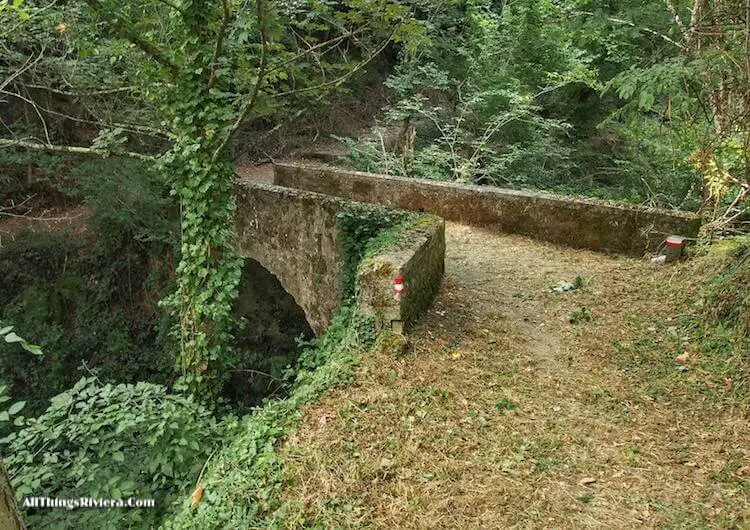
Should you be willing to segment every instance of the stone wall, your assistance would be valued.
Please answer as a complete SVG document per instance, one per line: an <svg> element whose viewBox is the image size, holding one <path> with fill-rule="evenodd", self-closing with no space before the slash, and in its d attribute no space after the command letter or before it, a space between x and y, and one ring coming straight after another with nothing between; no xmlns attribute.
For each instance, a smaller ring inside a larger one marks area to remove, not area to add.
<svg viewBox="0 0 750 530"><path fill-rule="evenodd" d="M274 183L287 187L308 190L358 201L379 204L387 207L434 213L448 220L527 236L569 246L639 256L645 252L655 250L669 234L692 237L696 235L700 225L700 217L691 213L556 196L546 193L509 190L488 186L476 186L388 176L326 168L279 164L275 166Z"/></svg>
<svg viewBox="0 0 750 530"><path fill-rule="evenodd" d="M400 230L396 241L373 256L366 258L360 266L358 273L358 294L360 306L364 313L374 315L379 326L392 331L401 332L408 329L424 311L428 309L438 292L444 271L445 251L445 225L441 218L431 215L420 216L417 221ZM400 297L395 297L393 292L394 280L399 276L403 277L405 289Z"/></svg>
<svg viewBox="0 0 750 530"><path fill-rule="evenodd" d="M329 324L340 303L342 282L344 273L341 250L337 237L337 216L350 202L341 199L311 192L260 183L244 182L237 188L236 232L241 256L254 260L276 276L283 287L303 310L312 329L319 335ZM390 326L392 321L411 323L429 306L437 292L443 274L445 246L443 220L426 214L399 231L397 239L375 255L367 258L358 271L357 282L361 305L366 312L375 316L381 327ZM406 291L401 300L396 301L392 293L392 282L399 275L406 277ZM373 275L373 266L379 273Z"/></svg>

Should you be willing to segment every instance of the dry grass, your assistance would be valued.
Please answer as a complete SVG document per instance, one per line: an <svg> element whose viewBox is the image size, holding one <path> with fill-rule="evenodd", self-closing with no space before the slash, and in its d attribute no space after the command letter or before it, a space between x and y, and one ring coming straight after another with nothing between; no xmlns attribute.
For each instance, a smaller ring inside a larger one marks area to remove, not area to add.
<svg viewBox="0 0 750 530"><path fill-rule="evenodd" d="M691 391L692 385L672 385L657 395L649 391L649 357L639 360L645 367L621 362L613 343L628 345L641 330L637 322L668 324L674 310L664 299L661 288L680 269L656 268L635 260L611 258L449 224L447 276L437 302L411 337L411 352L400 360L384 355L364 361L356 385L336 392L305 411L302 428L282 449L287 460L285 500L298 504L307 523L330 528L538 528L725 527L750 525L747 481L750 468L750 431L741 411L726 404L719 389L712 395ZM550 293L549 286L580 275L586 279L585 289L567 293ZM570 315L585 306L594 319L571 325ZM701 378L701 374L676 370L675 377Z"/></svg>

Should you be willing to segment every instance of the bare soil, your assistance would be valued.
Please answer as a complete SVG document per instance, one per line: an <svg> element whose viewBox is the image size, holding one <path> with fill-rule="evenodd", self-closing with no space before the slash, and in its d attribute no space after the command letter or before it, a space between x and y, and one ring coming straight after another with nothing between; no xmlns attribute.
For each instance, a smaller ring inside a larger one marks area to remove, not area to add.
<svg viewBox="0 0 750 530"><path fill-rule="evenodd" d="M623 359L621 352L644 334L668 327L678 308L664 298L664 285L680 281L680 267L655 267L646 262L569 249L469 227L448 224L446 277L437 301L410 336L410 354L398 359L385 355L364 359L355 385L334 392L305 411L302 428L285 445L287 484L284 497L302 508L305 520L329 528L582 528L725 527L750 528L750 433L746 411L723 396L730 388L701 385L703 374L673 359L657 337L653 338L653 351ZM667 377L676 384L654 390L656 363L651 355L667 356ZM561 293L549 289L562 281L573 282L578 275L584 279L582 289Z"/></svg>

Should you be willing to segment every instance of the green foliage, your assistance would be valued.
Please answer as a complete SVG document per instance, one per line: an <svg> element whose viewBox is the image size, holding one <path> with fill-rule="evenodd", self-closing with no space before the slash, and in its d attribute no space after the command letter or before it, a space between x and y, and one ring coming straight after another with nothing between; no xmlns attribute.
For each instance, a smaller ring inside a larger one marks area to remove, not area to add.
<svg viewBox="0 0 750 530"><path fill-rule="evenodd" d="M283 485L283 461L276 452L277 443L298 425L301 408L332 388L349 382L353 376L359 354L365 349L373 346L376 338L372 320L358 315L356 308L349 306L339 311L324 335L304 350L300 358L296 375L290 374L294 385L289 397L283 400L271 400L253 414L241 420L238 433L229 444L214 455L199 486L205 489L204 497L194 509L186 499L181 512L174 519L163 523L164 528L184 529L221 527L226 528L282 528L294 506L281 503L279 495Z"/></svg>
<svg viewBox="0 0 750 530"><path fill-rule="evenodd" d="M608 90L614 90L623 103L614 118L642 121L645 116L666 131L675 170L681 173L680 180L691 184L691 189L702 188L702 194L694 194L703 200L703 213L712 221L703 228L708 233L722 230L738 221L744 221L748 208L748 133L745 126L748 107L746 89L750 75L750 65L744 59L747 54L746 31L736 28L736 20L743 17L744 9L739 5L709 1L692 3L690 15L680 13L677 3L667 2L667 7L656 20L662 21L661 33L653 32L670 44L661 51L634 61L609 81ZM703 178L702 186L695 186L695 174ZM712 30L707 32L704 26L709 20ZM642 138L641 145L649 145ZM661 156L661 161L670 160Z"/></svg>
<svg viewBox="0 0 750 530"><path fill-rule="evenodd" d="M150 272L149 258L132 245L118 248L121 260L112 260L112 254L101 248L93 249L84 242L62 235L26 233L1 249L0 258L3 316L34 341L47 353L43 356L33 356L12 344L0 345L0 377L10 385L12 396L29 400L32 410L43 408L47 398L71 386L80 376L79 370L83 363L105 379L117 381L164 380L169 357L165 342L158 339L158 329L162 316L154 311L153 300L158 299L159 282L150 291L145 285L157 277Z"/></svg>
<svg viewBox="0 0 750 530"><path fill-rule="evenodd" d="M405 171L402 161L395 155L386 149L378 139L366 139L358 141L351 138L337 136L333 137L347 148L348 154L341 158L340 162L347 166L363 171L401 176L405 176Z"/></svg>
<svg viewBox="0 0 750 530"><path fill-rule="evenodd" d="M122 245L132 244L144 249L157 251L175 246L179 227L177 223L178 214L176 202L166 192L166 180L163 175L142 162L120 157L112 157L105 160L87 160L71 170L69 177L75 184L76 193L87 206L95 212L90 225L108 251L115 252Z"/></svg>
<svg viewBox="0 0 750 530"><path fill-rule="evenodd" d="M357 167L431 179L492 183L519 186L551 180L567 171L568 152L561 142L568 127L564 121L546 116L536 98L574 81L588 81L592 78L580 53L573 49L569 36L562 29L563 11L555 3L522 1L500 7L491 2L445 3L435 8L427 23L429 41L422 41L417 52L404 51L395 72L386 82L399 99L387 112L387 120L405 125L393 155L377 138L355 149L347 162ZM408 136L411 127L417 136L414 144ZM417 9L423 8L420 2L413 2Z"/></svg>
<svg viewBox="0 0 750 530"><path fill-rule="evenodd" d="M3 384L0 384L0 406L4 407L0 411L0 433L8 433L10 428L8 424L13 418L13 425L18 426L23 424L24 417L17 414L25 407L26 403L25 401L16 401L9 405L4 405L12 399L12 398L6 394L7 386Z"/></svg>
<svg viewBox="0 0 750 530"><path fill-rule="evenodd" d="M94 378L82 378L71 389L52 398L49 408L37 418L24 420L19 429L2 439L4 459L19 501L25 496L43 494L51 497L68 498L88 497L120 499L124 498L155 499L156 507L152 509L104 510L27 510L26 519L31 526L47 528L75 528L149 527L173 510L175 503L195 479L217 440L218 426L210 411L190 397L170 393L162 386L144 383L133 385L103 385ZM223 434L231 432L224 423Z"/></svg>
<svg viewBox="0 0 750 530"><path fill-rule="evenodd" d="M0 320L0 337L5 343L16 344L28 352L41 357L43 353L39 346L30 343L18 335L13 330L14 326L6 326Z"/></svg>
<svg viewBox="0 0 750 530"><path fill-rule="evenodd" d="M76 194L75 188L70 188L69 171L80 162L74 157L65 158L60 156L46 153L35 153L3 149L0 153L0 186L8 197L15 197L17 202L21 202L22 198L35 194L48 200L59 197L63 199L73 198ZM14 212L20 214L24 211Z"/></svg>
<svg viewBox="0 0 750 530"><path fill-rule="evenodd" d="M105 163L80 164L74 171L78 193L95 213L84 225L88 228L80 234L32 232L19 233L0 248L0 317L13 323L18 331L42 347L46 356L33 356L12 344L0 343L0 378L8 384L14 397L27 400L32 411L43 409L49 397L70 387L78 379L83 364L106 381L129 382L147 380L164 382L171 372L171 344L166 334L168 319L156 309L156 303L171 286L171 252L175 235L175 209L164 193L158 176L131 162L111 158Z"/></svg>

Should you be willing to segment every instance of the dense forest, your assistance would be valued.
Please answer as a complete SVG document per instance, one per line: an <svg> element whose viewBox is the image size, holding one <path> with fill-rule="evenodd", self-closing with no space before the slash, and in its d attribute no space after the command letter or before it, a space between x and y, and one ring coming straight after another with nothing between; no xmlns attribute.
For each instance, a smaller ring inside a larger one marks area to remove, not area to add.
<svg viewBox="0 0 750 530"><path fill-rule="evenodd" d="M357 312L354 290L345 288L340 310L327 332L316 339L300 311L265 271L246 266L234 245L234 191L238 168L334 152L332 163L353 169L415 178L522 189L699 213L704 224L691 252L702 264L693 277L699 304L684 326L710 349L717 377L731 380L738 405L747 415L750 309L750 6L745 0L250 0L0 0L0 440L0 452L23 520L32 528L235 528L315 526L314 516L300 515L282 493L284 461L275 449L297 422L303 406L354 377L359 355L379 340L370 320ZM20 504L28 496L158 499L155 510L43 510ZM350 234L348 264L353 270L387 227L383 220L372 220L372 229ZM262 301L247 308L236 302L240 291Z"/></svg>

